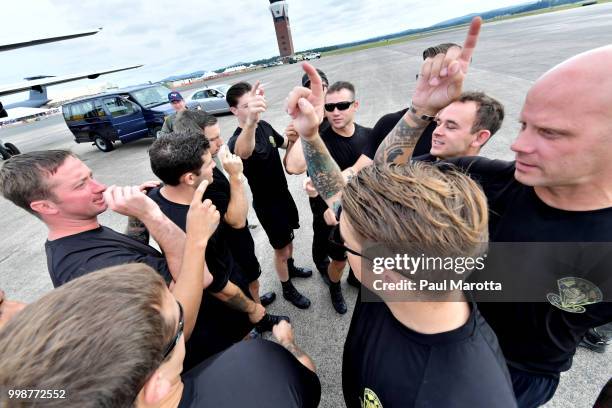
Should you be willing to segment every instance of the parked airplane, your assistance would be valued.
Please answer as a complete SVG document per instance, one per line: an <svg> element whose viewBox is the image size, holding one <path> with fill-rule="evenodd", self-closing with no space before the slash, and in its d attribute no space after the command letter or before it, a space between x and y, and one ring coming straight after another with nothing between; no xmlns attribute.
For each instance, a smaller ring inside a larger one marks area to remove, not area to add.
<svg viewBox="0 0 612 408"><path fill-rule="evenodd" d="M34 77L26 78L26 81L7 85L0 85L0 97L3 96L30 90L29 99L4 106L0 100L0 118L9 116L6 109L21 107L32 107L37 108L42 106L50 101L47 95L46 87L49 86L78 80L87 78L94 79L102 75L141 67L143 65L135 65L133 66L116 68L107 70L103 70L86 73L58 76L53 76L43 75ZM47 43L66 40L74 38L93 35L99 32L100 29L92 31L82 32L62 36L42 38L29 41L7 44L0 44L0 52Z"/></svg>

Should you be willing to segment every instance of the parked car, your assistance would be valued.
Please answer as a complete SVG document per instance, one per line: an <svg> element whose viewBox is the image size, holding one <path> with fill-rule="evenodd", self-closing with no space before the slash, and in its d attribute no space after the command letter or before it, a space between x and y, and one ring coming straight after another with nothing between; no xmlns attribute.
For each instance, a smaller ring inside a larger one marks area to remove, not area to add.
<svg viewBox="0 0 612 408"><path fill-rule="evenodd" d="M208 86L204 88L196 90L188 99L188 102L195 102L199 103L203 110L211 114L225 113L230 111L229 106L226 101L225 96L227 91L231 86L223 83L222 85Z"/></svg>
<svg viewBox="0 0 612 408"><path fill-rule="evenodd" d="M321 54L318 52L312 52L305 54L303 58L306 60L318 59L321 58Z"/></svg>
<svg viewBox="0 0 612 408"><path fill-rule="evenodd" d="M135 140L148 137L156 137L157 133L162 127L165 117L175 112L167 98L170 89L157 83L126 88L78 99L67 103L62 106L63 116L68 127L74 136L76 143L91 142L101 151L106 152L113 150L115 142L128 143ZM196 102L188 103L187 107L191 109L198 109L202 107Z"/></svg>
<svg viewBox="0 0 612 408"><path fill-rule="evenodd" d="M14 155L20 154L21 153L17 147L14 144L10 143L4 143L1 139L0 141L0 156L3 160L7 160Z"/></svg>

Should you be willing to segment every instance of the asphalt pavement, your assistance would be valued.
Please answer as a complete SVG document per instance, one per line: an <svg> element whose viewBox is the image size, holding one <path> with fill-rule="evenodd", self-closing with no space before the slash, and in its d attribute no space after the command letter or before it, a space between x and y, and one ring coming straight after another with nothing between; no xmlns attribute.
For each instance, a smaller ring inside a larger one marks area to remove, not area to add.
<svg viewBox="0 0 612 408"><path fill-rule="evenodd" d="M609 43L612 36L612 3L604 4L485 24L473 60L465 90L483 90L503 102L506 109L506 119L501 129L483 149L483 156L504 159L514 158L509 147L519 128L517 120L526 91L542 73L574 54ZM423 48L443 42L463 42L465 29L446 31L413 41L341 55L327 57L314 61L314 65L323 70L331 81L346 80L353 82L361 105L357 117L357 123L372 127L380 116L407 107L421 61ZM341 372L342 349L357 291L343 281L342 286L350 310L346 315L339 315L333 310L327 288L316 272L311 279L295 279L296 286L313 301L309 310L297 310L280 297L270 308L271 312L291 316L296 332L297 343L315 360L323 389L321 407L342 407ZM111 153L102 153L90 144L75 144L60 115L44 120L17 127L0 129L0 139L14 143L23 151L59 148L71 149L90 167L98 180L109 185L137 184L155 178L150 169L147 153L151 138L119 146ZM32 302L53 288L47 270L44 249L47 228L37 219L0 197L0 286L10 298ZM612 350L600 355L579 348L571 370L563 374L558 391L547 407L562 408L590 408L604 384L612 375ZM234 76L212 84L259 80L264 84L269 109L261 117L281 132L289 121L281 106L291 87L299 85L302 72L298 64L276 67ZM304 176L288 176L289 187L299 209L301 229L297 230L294 245L297 264L314 268L310 254L312 219L307 198L300 188ZM280 296L281 288L273 268L273 252L260 226L252 231L263 272L261 279L262 291L275 290ZM120 231L126 228L126 218L108 211L100 216L101 223ZM227 141L237 125L233 115L219 116L223 138ZM250 223L259 224L252 208L249 214ZM184 96L190 95L195 89L183 91Z"/></svg>

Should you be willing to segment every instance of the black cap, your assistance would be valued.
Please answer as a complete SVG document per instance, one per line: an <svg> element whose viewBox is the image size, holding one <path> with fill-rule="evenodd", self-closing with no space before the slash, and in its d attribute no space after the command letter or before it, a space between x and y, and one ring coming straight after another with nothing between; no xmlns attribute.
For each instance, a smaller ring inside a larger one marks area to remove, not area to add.
<svg viewBox="0 0 612 408"><path fill-rule="evenodd" d="M316 70L321 78L323 83L327 86L329 86L328 78L327 77L325 73L319 69L316 69ZM302 86L308 88L310 87L310 79L309 79L307 74L304 74L302 78Z"/></svg>

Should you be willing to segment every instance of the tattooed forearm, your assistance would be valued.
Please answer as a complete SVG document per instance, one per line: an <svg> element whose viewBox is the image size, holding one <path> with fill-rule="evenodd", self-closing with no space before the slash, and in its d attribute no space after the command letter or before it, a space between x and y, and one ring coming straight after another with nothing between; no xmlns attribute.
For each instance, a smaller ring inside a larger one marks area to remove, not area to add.
<svg viewBox="0 0 612 408"><path fill-rule="evenodd" d="M405 115L383 141L377 149L374 159L375 164L389 163L398 164L405 164L411 159L412 153L421 135L429 123L418 118L409 110Z"/></svg>
<svg viewBox="0 0 612 408"><path fill-rule="evenodd" d="M302 146L307 165L307 169L314 186L323 199L326 200L332 197L336 194L341 191L344 185L344 179L337 163L333 160L321 138L317 135L315 138L308 140L302 139Z"/></svg>
<svg viewBox="0 0 612 408"><path fill-rule="evenodd" d="M149 232L144 224L137 218L130 216L128 219L128 224L126 232L126 235L132 238L137 240L142 243L147 244L149 243Z"/></svg>
<svg viewBox="0 0 612 408"><path fill-rule="evenodd" d="M250 305L252 301L243 294L241 289L232 296L228 298L224 301L228 306L236 310L247 313L251 312Z"/></svg>
<svg viewBox="0 0 612 408"><path fill-rule="evenodd" d="M288 343L281 344L289 351L299 360L306 355L294 342L290 342Z"/></svg>

